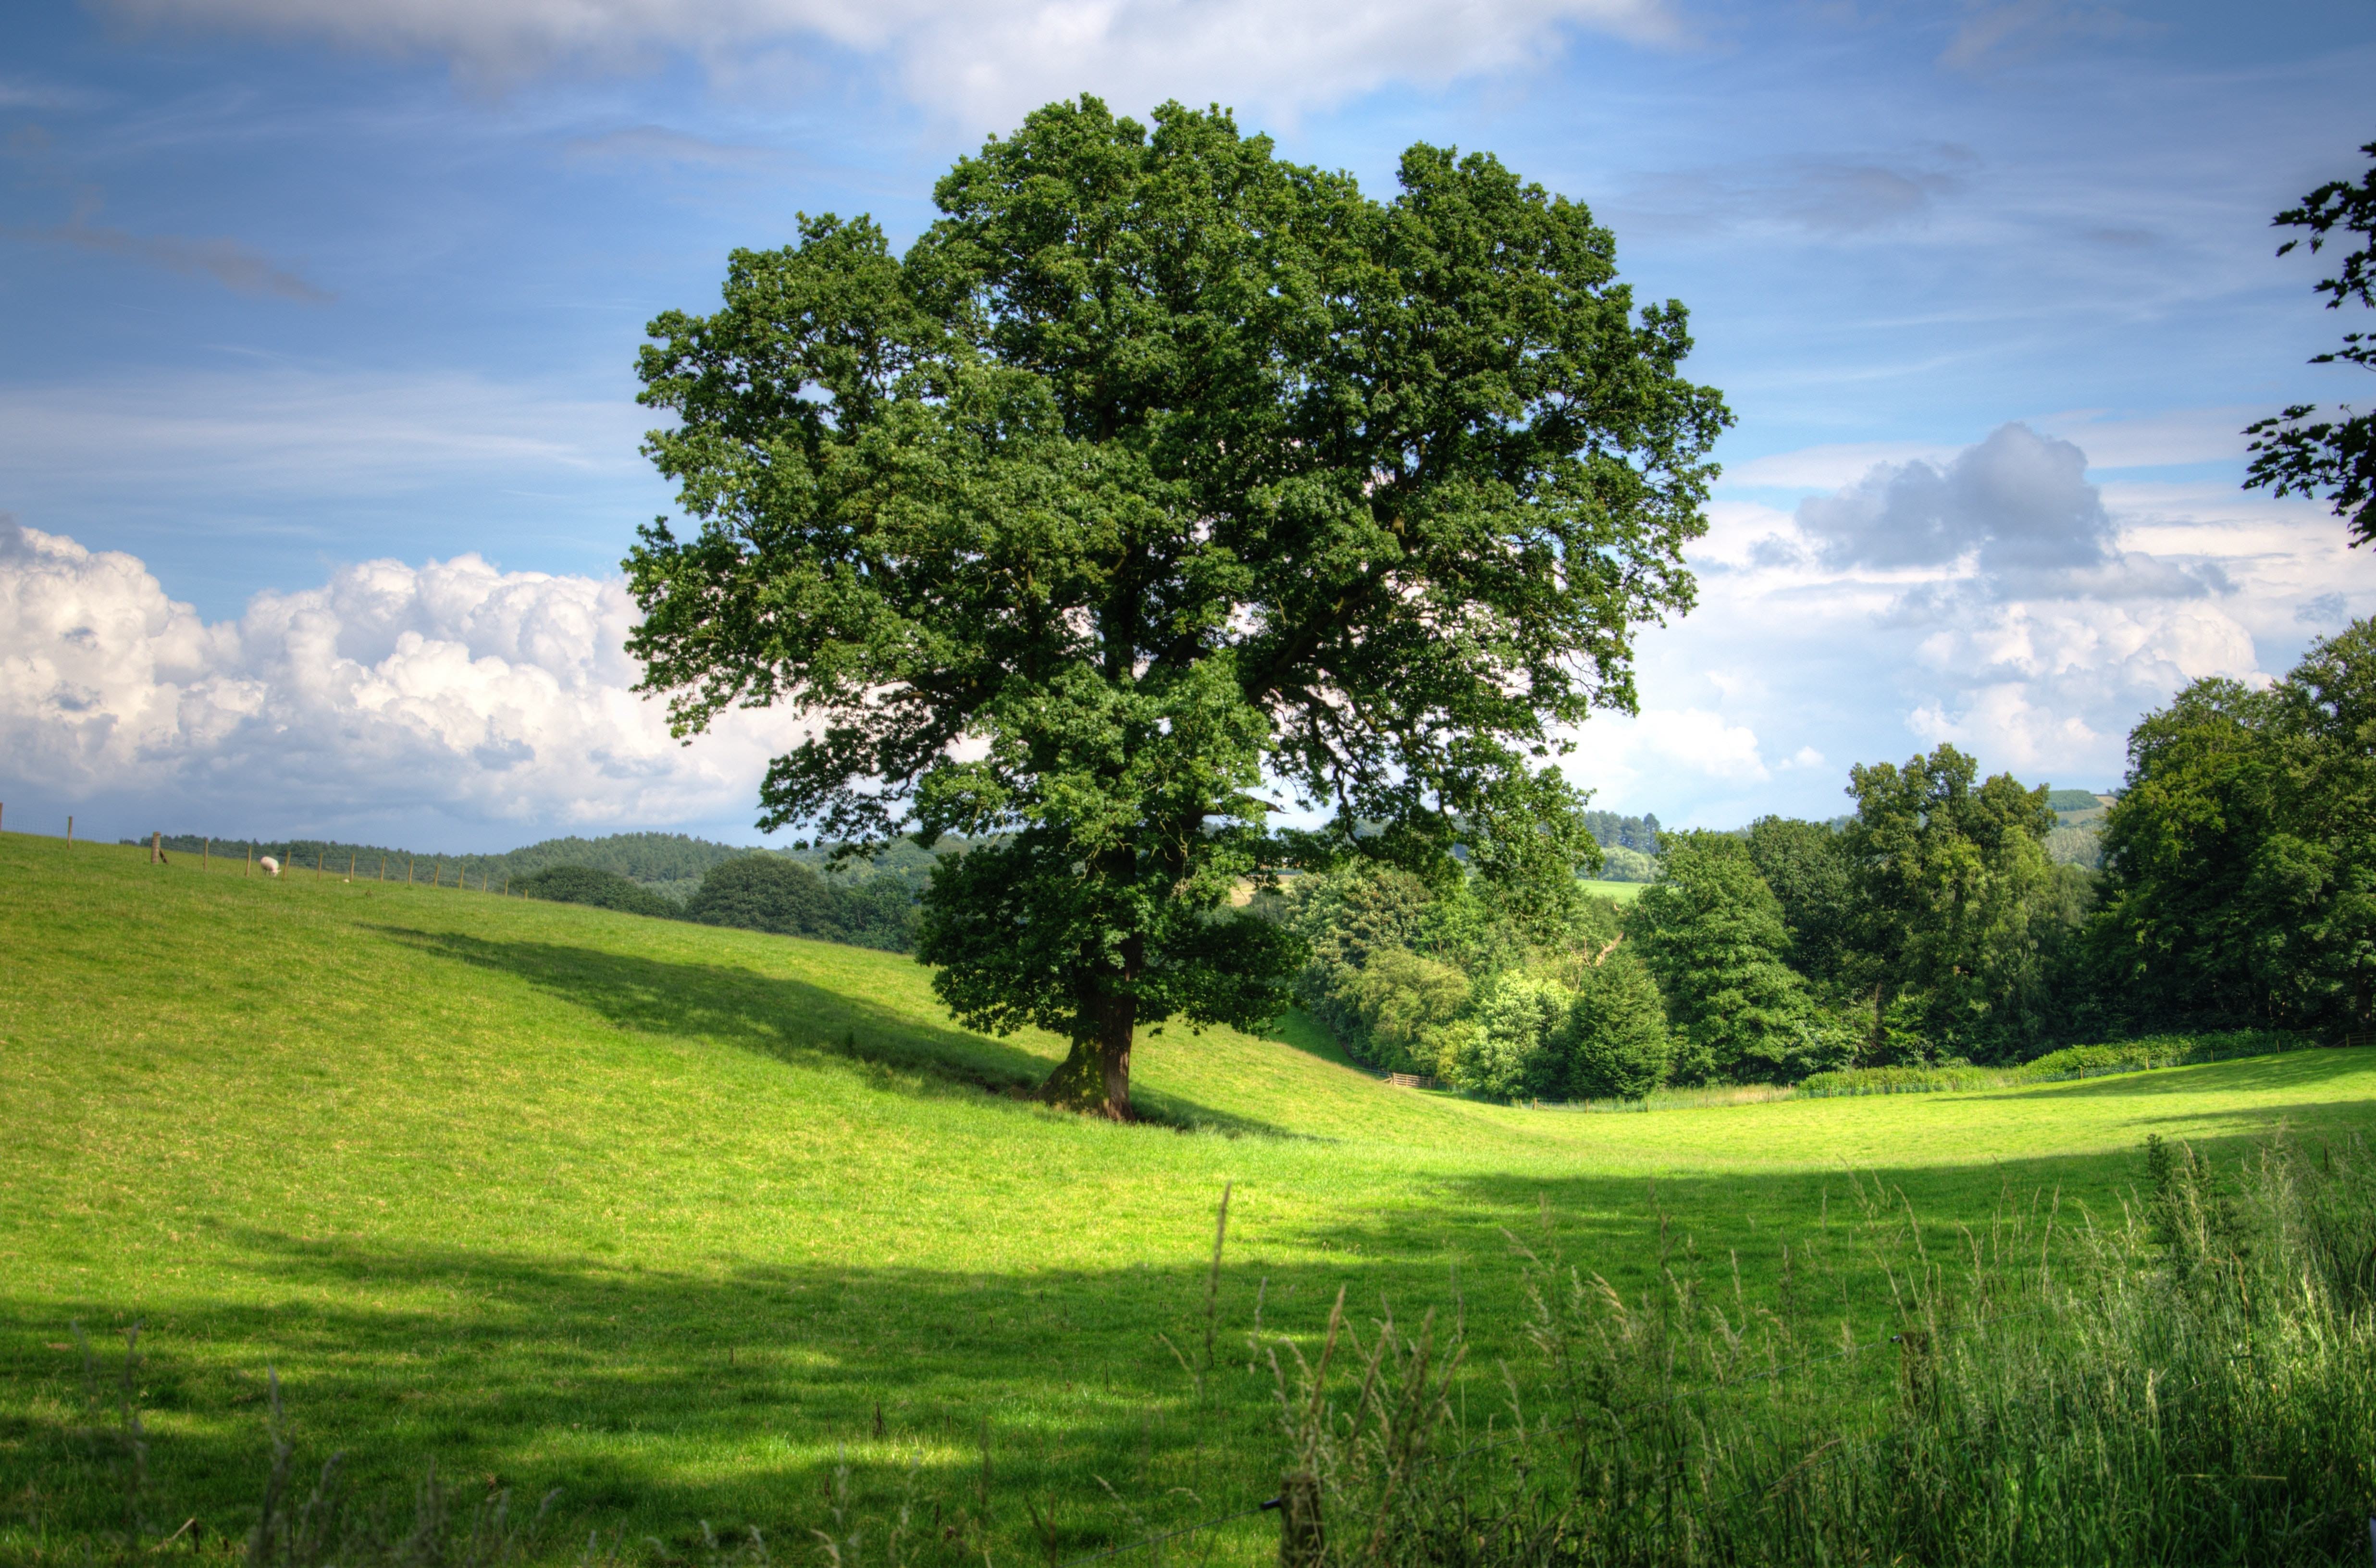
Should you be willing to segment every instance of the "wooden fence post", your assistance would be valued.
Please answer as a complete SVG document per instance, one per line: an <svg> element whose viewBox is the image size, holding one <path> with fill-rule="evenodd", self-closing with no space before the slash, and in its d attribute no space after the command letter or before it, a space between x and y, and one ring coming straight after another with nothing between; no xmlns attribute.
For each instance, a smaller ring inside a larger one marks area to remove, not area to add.
<svg viewBox="0 0 2376 1568"><path fill-rule="evenodd" d="M159 863L161 845L161 833L152 831L151 853L149 862L152 866Z"/></svg>
<svg viewBox="0 0 2376 1568"><path fill-rule="evenodd" d="M1325 1537L1321 1510L1321 1491L1315 1476L1309 1472L1293 1472L1283 1476L1280 1493L1281 1530L1279 1562L1281 1568L1318 1568L1325 1556Z"/></svg>
<svg viewBox="0 0 2376 1568"><path fill-rule="evenodd" d="M407 885L410 886L413 883L413 858L408 855L407 869Z"/></svg>
<svg viewBox="0 0 2376 1568"><path fill-rule="evenodd" d="M386 880L386 857L384 853L381 859L378 880L384 884Z"/></svg>
<svg viewBox="0 0 2376 1568"><path fill-rule="evenodd" d="M355 853L350 851L350 868L347 880L351 883L355 873L357 857Z"/></svg>
<svg viewBox="0 0 2376 1568"><path fill-rule="evenodd" d="M254 873L255 844L251 840L246 847L245 869L244 871L244 876L252 877Z"/></svg>
<svg viewBox="0 0 2376 1568"><path fill-rule="evenodd" d="M69 848L73 842L73 837L74 816L70 814L66 820L66 827L65 843Z"/></svg>
<svg viewBox="0 0 2376 1568"><path fill-rule="evenodd" d="M202 873L210 868L210 835L202 838Z"/></svg>

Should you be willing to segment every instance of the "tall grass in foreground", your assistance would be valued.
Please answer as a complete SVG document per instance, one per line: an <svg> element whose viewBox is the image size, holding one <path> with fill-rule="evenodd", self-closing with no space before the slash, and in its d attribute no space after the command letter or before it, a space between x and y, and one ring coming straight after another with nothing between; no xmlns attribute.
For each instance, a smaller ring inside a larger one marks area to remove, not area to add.
<svg viewBox="0 0 2376 1568"><path fill-rule="evenodd" d="M1868 1562L1938 1564L2334 1563L2362 1562L2376 1505L2376 1160L2358 1137L2340 1146L2275 1140L2221 1168L2181 1146L2148 1141L2144 1184L2116 1218L2008 1194L1984 1229L1925 1227L1897 1189L1859 1181L1850 1211L1825 1215L1894 1303L1886 1335L1853 1332L1839 1271L1784 1260L1779 1289L1762 1301L1743 1292L1739 1270L1680 1242L1665 1250L1656 1286L1632 1297L1545 1249L1516 1248L1527 1279L1526 1357L1474 1368L1461 1301L1399 1321L1387 1302L1365 1324L1338 1299L1321 1339L1246 1336L1278 1399L1280 1534L1253 1525L1250 1498L1198 1498L1201 1518L1233 1526L1116 1542L1116 1568L1170 1568L1277 1555L1290 1568L1497 1568ZM475 1498L430 1476L409 1501L357 1499L340 1484L338 1456L301 1479L272 1384L273 1459L244 1540L172 1533L149 1497L130 1347L113 1401L89 1377L81 1440L121 1489L123 1527L110 1538L39 1541L30 1562L154 1562L173 1553L272 1568L486 1568L517 1562L750 1564L798 1561L827 1568L995 1562L989 1449L976 1479L906 1467L886 1504L855 1505L847 1465L797 1530L698 1527L669 1542L618 1534L570 1541L548 1526L553 1495L526 1521L493 1483ZM1214 1330L1226 1195L1197 1357L1174 1348L1198 1411L1218 1362ZM1059 1538L1051 1498L1026 1497L1048 1568L1110 1561Z"/></svg>
<svg viewBox="0 0 2376 1568"><path fill-rule="evenodd" d="M1292 1543L1303 1562L1502 1565L1903 1562L1935 1564L2310 1563L2365 1561L2376 1496L2376 1170L2358 1139L2346 1150L2271 1143L2228 1171L2157 1142L2148 1148L2152 1187L2112 1225L2037 1211L2002 1213L1986 1233L1915 1234L1911 1266L1887 1263L1900 1325L1889 1345L1819 1344L1789 1310L1748 1309L1676 1272L1639 1300L1551 1258L1531 1261L1535 1366L1501 1369L1502 1407L1483 1419L1458 1397L1463 1325L1432 1317L1414 1331L1384 1322L1362 1339L1341 1320L1311 1364L1289 1349L1278 1387L1293 1470L1309 1477L1319 1522ZM1858 1362L1895 1362L1894 1373L1844 1400L1813 1391Z"/></svg>

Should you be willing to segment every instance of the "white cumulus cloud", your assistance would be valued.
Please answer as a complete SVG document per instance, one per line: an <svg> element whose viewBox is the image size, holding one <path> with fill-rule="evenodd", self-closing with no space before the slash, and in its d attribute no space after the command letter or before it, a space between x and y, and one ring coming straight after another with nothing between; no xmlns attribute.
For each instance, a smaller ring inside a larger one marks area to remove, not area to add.
<svg viewBox="0 0 2376 1568"><path fill-rule="evenodd" d="M630 690L639 671L622 647L636 612L621 580L498 570L474 554L418 566L382 559L341 568L320 588L256 595L238 620L207 624L133 557L0 520L0 777L16 799L96 802L197 831L279 836L409 821L498 829L510 841L540 832L747 822L767 755L798 742L796 723L780 714L735 714L690 749L669 737L662 707Z"/></svg>
<svg viewBox="0 0 2376 1568"><path fill-rule="evenodd" d="M1430 87L1523 65L1555 50L1574 29L1648 42L1673 37L1679 30L1661 0L1380 0L1360 7L1271 0L113 0L112 10L132 18L326 39L350 46L444 55L466 71L504 79L558 66L621 68L679 52L706 61L714 71L743 73L770 53L829 48L880 59L909 99L929 111L1002 128L1030 106L1088 89L1133 105L1176 96L1193 103L1210 99L1288 114L1336 102L1396 81Z"/></svg>
<svg viewBox="0 0 2376 1568"><path fill-rule="evenodd" d="M2215 674L2256 683L2289 668L2309 638L2376 609L2376 586L2322 505L2243 493L2231 477L2144 482L2089 480L2093 449L2016 422L1957 450L1821 448L1760 461L1744 488L1825 485L1790 509L1736 493L1714 505L1710 535L1693 549L1702 601L1690 617L1642 636L1639 722L1594 720L1581 729L1566 771L1609 806L1689 826L1734 826L1769 810L1826 818L1847 806L1841 790L1850 762L1895 761L1946 742L2028 781L2104 789L2121 778L2129 730L2188 683ZM2093 424L2125 463L2175 461L2205 445L2228 412ZM2071 416L2055 428L2091 440L2089 421Z"/></svg>

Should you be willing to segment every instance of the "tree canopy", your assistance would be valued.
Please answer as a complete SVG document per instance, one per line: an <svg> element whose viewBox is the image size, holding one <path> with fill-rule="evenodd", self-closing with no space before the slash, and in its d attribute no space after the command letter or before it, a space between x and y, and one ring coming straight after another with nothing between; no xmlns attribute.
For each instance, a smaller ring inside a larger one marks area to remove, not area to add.
<svg viewBox="0 0 2376 1568"><path fill-rule="evenodd" d="M2324 495L2337 517L2345 519L2354 546L2376 539L2376 412L2355 412L2346 405L2334 417L2322 417L2316 404L2297 404L2246 429L2254 438L2246 488L2270 488L2275 494ZM2322 250L2337 230L2358 238L2358 247L2346 255L2334 275L2314 285L2334 310L2355 299L2362 308L2376 308L2376 165L2355 184L2342 180L2326 182L2273 220L2274 225L2306 230L2311 252ZM2337 349L2312 357L2311 363L2350 363L2376 371L2376 334L2348 330ZM2277 251L2283 256L2302 242L2289 239ZM2376 141L2360 148L2376 164Z"/></svg>
<svg viewBox="0 0 2376 1568"><path fill-rule="evenodd" d="M2107 890L2095 934L2110 980L2126 994L2131 1017L2141 1023L2246 1022L2352 1030L2376 1023L2376 624L2364 620L2314 646L2287 678L2261 692L2219 678L2198 681L2132 732L2128 787L2109 813L2105 833Z"/></svg>
<svg viewBox="0 0 2376 1568"><path fill-rule="evenodd" d="M658 317L641 361L644 402L677 416L646 448L701 527L690 540L656 522L626 564L644 619L630 646L685 735L733 705L788 707L811 736L768 769L761 820L864 841L957 831L984 840L933 877L918 949L959 1018L998 1031L1035 1023L1074 1041L1049 1098L1126 1118L1133 1029L1169 1017L1254 1024L1277 1010L1294 954L1282 927L1227 912L1232 885L1284 865L1367 856L1445 880L1460 848L1518 918L1557 922L1596 852L1576 797L1545 766L1557 727L1634 703L1632 627L1690 607L1682 547L1700 533L1722 399L1678 374L1691 343L1681 304L1636 306L1590 213L1479 154L1413 146L1391 200L1367 197L1349 176L1289 164L1225 113L1165 106L1146 127L1087 98L1042 109L937 184L938 220L901 256L867 219L802 218L795 244L732 255L719 312ZM1281 792L1332 815L1325 832L1275 832Z"/></svg>

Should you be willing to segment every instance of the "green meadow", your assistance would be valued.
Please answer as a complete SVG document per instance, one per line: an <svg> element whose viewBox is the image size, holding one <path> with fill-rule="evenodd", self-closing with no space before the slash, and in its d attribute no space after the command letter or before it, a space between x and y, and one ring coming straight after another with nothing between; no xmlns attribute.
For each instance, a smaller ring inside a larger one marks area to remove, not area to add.
<svg viewBox="0 0 2376 1568"><path fill-rule="evenodd" d="M952 1027L914 962L882 953L481 894L302 873L271 883L225 862L0 836L0 1556L54 1562L122 1520L125 1479L98 1443L76 1323L90 1336L103 1403L137 1319L144 1526L205 1555L244 1535L268 1464L268 1376L277 1376L301 1465L342 1451L358 1491L401 1497L432 1463L458 1488L559 1494L554 1551L573 1559L589 1529L675 1556L699 1547L701 1522L799 1542L824 1515L838 1467L864 1510L911 1486L949 1540L1050 1563L1270 1496L1279 1471L1269 1368L1250 1330L1311 1346L1341 1289L1357 1321L1456 1307L1467 1319L1481 1390L1494 1356L1522 1354L1515 1238L1639 1291L1671 1271L1705 1273L1745 1310L1820 1286L1820 1311L1852 1338L1887 1329L1887 1281L1859 1266L1878 1216L1914 1215L1950 1255L2002 1206L2116 1218L2149 1134L2215 1148L2283 1126L2312 1137L2370 1128L2376 1052L2316 1051L2027 1088L1602 1113L1496 1106L1385 1086L1347 1063L1313 1025L1292 1015L1266 1034L1147 1030L1135 1052L1145 1125L1122 1128L1051 1113L1017 1098L1061 1053L1051 1037L982 1038ZM1255 1517L1205 1538L1230 1561L1269 1552L1276 1528ZM1229 1231L1207 1316L1217 1206L1229 1185Z"/></svg>

